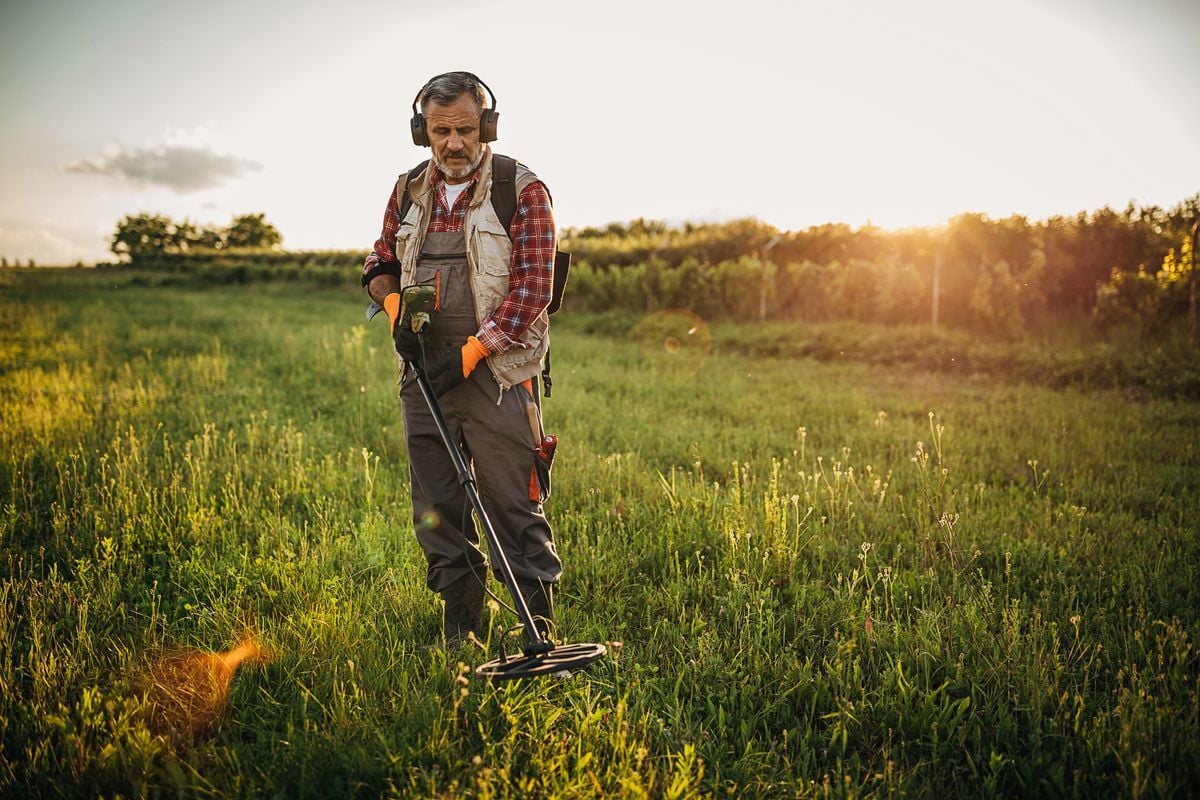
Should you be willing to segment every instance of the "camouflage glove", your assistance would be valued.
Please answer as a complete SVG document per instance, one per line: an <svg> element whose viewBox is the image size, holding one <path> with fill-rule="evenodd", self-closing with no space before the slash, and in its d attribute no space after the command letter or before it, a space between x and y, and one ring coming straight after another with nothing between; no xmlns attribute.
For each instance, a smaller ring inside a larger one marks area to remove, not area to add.
<svg viewBox="0 0 1200 800"><path fill-rule="evenodd" d="M401 295L397 293L390 293L385 297L383 306L388 315L393 339L396 351L406 362L418 362L422 354L419 338L417 334L413 332L409 326L400 324L398 319L401 307Z"/></svg>

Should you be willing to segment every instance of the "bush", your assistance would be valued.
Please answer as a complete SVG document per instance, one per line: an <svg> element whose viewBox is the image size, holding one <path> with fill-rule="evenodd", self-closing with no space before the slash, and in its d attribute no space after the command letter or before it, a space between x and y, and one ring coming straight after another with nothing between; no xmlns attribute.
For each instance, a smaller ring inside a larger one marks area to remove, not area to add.
<svg viewBox="0 0 1200 800"><path fill-rule="evenodd" d="M1190 278L1194 260L1190 239L1184 238L1178 258L1174 249L1168 252L1159 270L1152 275L1141 269L1134 273L1122 273L1114 268L1108 281L1099 287L1093 318L1099 329L1108 332L1122 328L1135 330L1144 335L1160 335L1171 322L1177 322L1187 313Z"/></svg>

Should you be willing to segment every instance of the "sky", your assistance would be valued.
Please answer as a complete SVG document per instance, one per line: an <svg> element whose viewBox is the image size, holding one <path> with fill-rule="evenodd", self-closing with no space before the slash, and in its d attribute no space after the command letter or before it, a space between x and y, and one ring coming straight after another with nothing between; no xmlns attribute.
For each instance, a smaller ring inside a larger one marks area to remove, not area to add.
<svg viewBox="0 0 1200 800"><path fill-rule="evenodd" d="M525 161L549 186L560 226L596 226L643 217L676 223L756 217L787 231L829 222L892 228L939 224L961 212L1036 218L1133 203L1169 207L1200 191L1200 44L1200 4L1191 0L904 0L677 2L610 0L602 4L520 0L456 3L175 0L0 0L0 257L49 263L106 261L113 229L124 215L148 211L203 225L226 225L236 214L265 213L291 249L368 249L378 235L385 203L397 175L428 156L408 136L412 97L430 76L456 68L476 72L496 93L500 123L495 149Z"/></svg>

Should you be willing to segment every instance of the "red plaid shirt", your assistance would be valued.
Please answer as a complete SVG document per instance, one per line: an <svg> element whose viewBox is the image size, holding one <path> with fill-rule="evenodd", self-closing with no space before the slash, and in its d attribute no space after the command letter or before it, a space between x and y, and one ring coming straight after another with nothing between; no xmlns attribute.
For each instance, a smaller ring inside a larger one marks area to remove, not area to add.
<svg viewBox="0 0 1200 800"><path fill-rule="evenodd" d="M553 265L556 247L556 230L548 192L540 181L534 181L521 192L511 224L512 253L508 294L494 312L484 319L476 336L491 353L502 353L514 347L524 346L518 338L551 301L553 286ZM446 181L440 170L431 162L429 170L434 202L427 232L454 232L463 230L466 211L478 181L478 169L451 209L447 207ZM396 232L401 224L394 190L389 197L384 216L382 231L364 265L364 276L382 262L395 261L394 246Z"/></svg>

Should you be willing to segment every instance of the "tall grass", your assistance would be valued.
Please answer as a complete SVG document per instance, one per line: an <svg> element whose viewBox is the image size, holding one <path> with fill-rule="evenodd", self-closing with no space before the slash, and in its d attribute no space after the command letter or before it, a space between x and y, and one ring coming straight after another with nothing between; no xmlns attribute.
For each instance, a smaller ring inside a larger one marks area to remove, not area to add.
<svg viewBox="0 0 1200 800"><path fill-rule="evenodd" d="M463 665L489 656L436 646L440 615L411 531L393 361L382 326L364 327L357 293L271 286L210 289L74 286L64 278L18 276L0 292L0 793L345 796L693 796L1076 795L1187 796L1200 781L1198 485L1200 405L907 367L687 349L578 317L559 320L548 427L562 437L550 513L566 566L559 625L568 640L620 642L607 659L569 680L493 686L467 679ZM165 653L232 648L248 630L276 655L270 663L242 666L219 724L205 732L156 728L144 677ZM489 646L513 650L510 615L493 608Z"/></svg>

